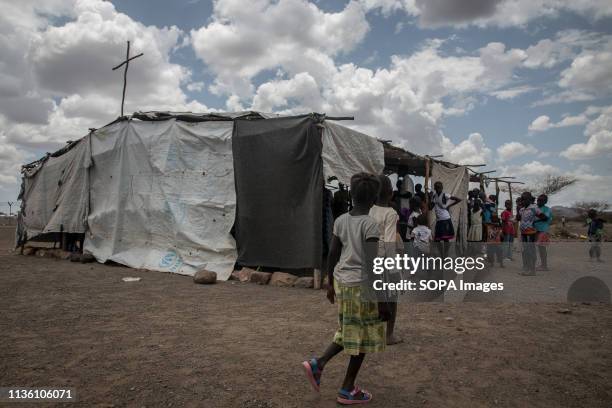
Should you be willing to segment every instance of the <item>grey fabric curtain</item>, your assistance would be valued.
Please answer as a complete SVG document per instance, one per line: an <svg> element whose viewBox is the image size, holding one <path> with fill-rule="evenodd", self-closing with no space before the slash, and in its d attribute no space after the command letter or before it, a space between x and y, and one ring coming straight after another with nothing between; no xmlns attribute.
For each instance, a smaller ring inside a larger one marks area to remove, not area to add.
<svg viewBox="0 0 612 408"><path fill-rule="evenodd" d="M257 265L284 268L303 268L320 267L322 248L322 194L323 190L322 143L319 131L311 115L295 117L261 120L236 120L232 142L237 203L235 227L239 263L252 266Z"/></svg>

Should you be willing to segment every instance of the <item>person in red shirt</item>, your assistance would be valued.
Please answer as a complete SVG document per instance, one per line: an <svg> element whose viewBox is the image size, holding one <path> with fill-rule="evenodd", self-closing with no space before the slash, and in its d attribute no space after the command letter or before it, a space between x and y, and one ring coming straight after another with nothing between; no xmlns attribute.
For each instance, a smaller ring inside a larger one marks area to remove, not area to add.
<svg viewBox="0 0 612 408"><path fill-rule="evenodd" d="M515 218L512 212L512 200L505 200L505 210L501 213L502 228L504 251L504 257L512 261L512 254L513 244L515 233L514 222L515 224Z"/></svg>

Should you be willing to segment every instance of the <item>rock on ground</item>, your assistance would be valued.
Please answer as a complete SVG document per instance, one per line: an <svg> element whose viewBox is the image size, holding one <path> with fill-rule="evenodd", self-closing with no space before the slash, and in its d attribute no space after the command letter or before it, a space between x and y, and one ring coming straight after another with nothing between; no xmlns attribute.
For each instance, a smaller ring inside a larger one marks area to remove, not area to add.
<svg viewBox="0 0 612 408"><path fill-rule="evenodd" d="M269 284L273 286L288 287L293 285L298 278L297 276L288 273L282 272L274 272L271 277Z"/></svg>
<svg viewBox="0 0 612 408"><path fill-rule="evenodd" d="M300 277L295 281L294 286L294 287L307 288L313 288L314 286L314 278L312 277Z"/></svg>
<svg viewBox="0 0 612 408"><path fill-rule="evenodd" d="M23 251L23 255L26 256L28 256L35 255L36 251L36 248L29 247L25 247Z"/></svg>
<svg viewBox="0 0 612 408"><path fill-rule="evenodd" d="M217 277L217 276L216 272L214 272L206 270L201 270L197 272L196 272L193 278L193 282L200 284L212 284L216 283Z"/></svg>
<svg viewBox="0 0 612 408"><path fill-rule="evenodd" d="M243 267L240 271L236 270L232 272L232 279L237 280L241 282L245 282L249 281L251 274L256 271L249 268Z"/></svg>
<svg viewBox="0 0 612 408"><path fill-rule="evenodd" d="M268 284L271 278L272 274L273 273L257 271L252 271L250 275L250 277L249 281L255 283L262 285Z"/></svg>

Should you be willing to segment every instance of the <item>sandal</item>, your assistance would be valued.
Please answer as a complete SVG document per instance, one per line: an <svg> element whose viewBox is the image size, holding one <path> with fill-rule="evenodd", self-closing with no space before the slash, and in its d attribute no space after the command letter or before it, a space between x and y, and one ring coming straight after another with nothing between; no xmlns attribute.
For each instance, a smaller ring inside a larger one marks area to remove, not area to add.
<svg viewBox="0 0 612 408"><path fill-rule="evenodd" d="M355 386L352 391L348 391L344 389L341 389L337 398L337 403L344 405L362 404L369 403L372 399L372 394L365 390L360 389L358 386Z"/></svg>
<svg viewBox="0 0 612 408"><path fill-rule="evenodd" d="M322 371L319 367L316 359L314 358L309 361L302 362L302 366L307 377L314 391L320 392L320 383Z"/></svg>

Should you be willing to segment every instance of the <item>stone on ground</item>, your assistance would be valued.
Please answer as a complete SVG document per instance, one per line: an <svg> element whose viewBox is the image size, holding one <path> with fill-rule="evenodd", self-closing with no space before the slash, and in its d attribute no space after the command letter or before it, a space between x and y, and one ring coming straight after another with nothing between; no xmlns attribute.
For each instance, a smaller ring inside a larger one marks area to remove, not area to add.
<svg viewBox="0 0 612 408"><path fill-rule="evenodd" d="M23 254L24 256L28 256L35 255L36 251L36 248L29 247L25 247L23 250Z"/></svg>
<svg viewBox="0 0 612 408"><path fill-rule="evenodd" d="M269 284L273 286L286 287L294 286L293 285L298 278L297 276L288 273L282 272L274 272L271 277Z"/></svg>
<svg viewBox="0 0 612 408"><path fill-rule="evenodd" d="M96 260L94 256L93 255L88 253L85 253L81 255L79 261L82 263L91 263L95 261Z"/></svg>
<svg viewBox="0 0 612 408"><path fill-rule="evenodd" d="M231 276L233 280L237 280L241 282L245 282L249 281L251 275L254 270L249 268L244 267L240 270L237 270L233 271Z"/></svg>
<svg viewBox="0 0 612 408"><path fill-rule="evenodd" d="M300 277L295 281L294 286L294 287L307 288L313 288L314 286L314 278L312 277Z"/></svg>
<svg viewBox="0 0 612 408"><path fill-rule="evenodd" d="M272 273L257 271L252 271L250 275L250 277L249 281L258 284L263 285L268 284L271 278L272 274Z"/></svg>
<svg viewBox="0 0 612 408"><path fill-rule="evenodd" d="M200 284L212 284L216 283L217 277L217 276L216 272L214 272L206 270L201 270L197 272L196 272L193 278L194 282Z"/></svg>

